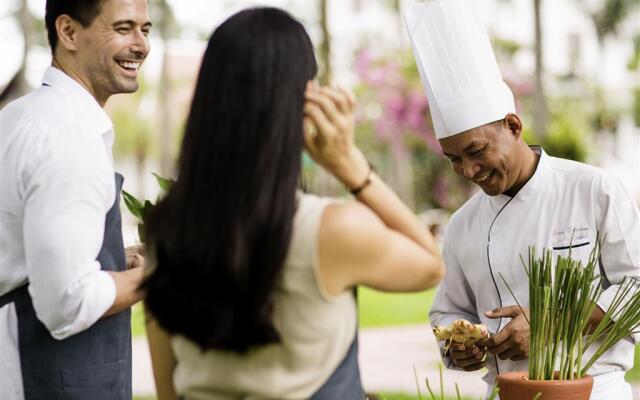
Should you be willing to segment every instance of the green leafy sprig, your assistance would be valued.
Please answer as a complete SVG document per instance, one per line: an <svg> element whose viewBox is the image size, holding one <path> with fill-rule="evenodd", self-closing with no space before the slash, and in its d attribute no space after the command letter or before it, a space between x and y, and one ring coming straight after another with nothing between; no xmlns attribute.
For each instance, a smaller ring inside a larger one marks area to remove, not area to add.
<svg viewBox="0 0 640 400"><path fill-rule="evenodd" d="M138 233L140 241L143 243L145 242L144 233L144 225L149 214L156 205L149 200L141 200L124 190L122 190L122 195L126 206L133 216L134 215L138 220ZM155 173L152 173L162 191L164 192L168 191L175 182L174 180L164 178Z"/></svg>

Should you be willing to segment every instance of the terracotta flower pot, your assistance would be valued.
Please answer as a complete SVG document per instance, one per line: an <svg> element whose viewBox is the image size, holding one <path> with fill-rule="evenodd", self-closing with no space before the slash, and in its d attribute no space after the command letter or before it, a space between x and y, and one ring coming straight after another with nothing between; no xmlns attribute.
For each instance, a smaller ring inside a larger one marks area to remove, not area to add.
<svg viewBox="0 0 640 400"><path fill-rule="evenodd" d="M579 379L567 380L529 380L527 372L521 371L498 374L496 381L499 388L499 396L500 400L530 400L534 398L538 392L543 394L538 400L589 400L593 384L593 379L590 375Z"/></svg>

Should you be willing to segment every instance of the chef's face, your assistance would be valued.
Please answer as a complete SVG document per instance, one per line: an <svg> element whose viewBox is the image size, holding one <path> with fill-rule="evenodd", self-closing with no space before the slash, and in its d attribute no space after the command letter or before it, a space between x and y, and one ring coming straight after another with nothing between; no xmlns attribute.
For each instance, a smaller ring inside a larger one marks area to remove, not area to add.
<svg viewBox="0 0 640 400"><path fill-rule="evenodd" d="M522 127L519 117L514 114L508 114L505 119L497 121L439 140L444 153L449 159L455 172L480 186L487 195L493 196L507 192L511 188L517 186L522 167L523 159L516 150Z"/></svg>

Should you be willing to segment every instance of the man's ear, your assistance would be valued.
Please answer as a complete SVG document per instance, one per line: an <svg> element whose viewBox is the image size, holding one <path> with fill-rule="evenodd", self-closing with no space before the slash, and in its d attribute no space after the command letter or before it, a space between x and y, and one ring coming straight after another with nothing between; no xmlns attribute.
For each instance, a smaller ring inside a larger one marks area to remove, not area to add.
<svg viewBox="0 0 640 400"><path fill-rule="evenodd" d="M68 15L64 14L58 16L55 22L55 26L58 38L58 46L63 46L66 50L71 51L77 51L77 42L78 38L77 34L80 27L79 22L75 20Z"/></svg>
<svg viewBox="0 0 640 400"><path fill-rule="evenodd" d="M504 117L505 128L509 129L512 133L515 139L517 140L521 138L523 128L521 119L517 114L513 113L509 113Z"/></svg>

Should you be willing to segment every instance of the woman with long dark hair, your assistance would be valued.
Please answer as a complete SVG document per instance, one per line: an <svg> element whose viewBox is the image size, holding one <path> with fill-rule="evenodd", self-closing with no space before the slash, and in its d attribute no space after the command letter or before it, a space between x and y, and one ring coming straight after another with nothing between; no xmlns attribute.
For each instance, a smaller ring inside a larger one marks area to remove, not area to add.
<svg viewBox="0 0 640 400"><path fill-rule="evenodd" d="M187 399L364 399L357 362L357 315L353 287L363 285L386 291L419 291L436 285L444 273L436 243L423 225L374 172L354 143L354 100L346 91L310 84L317 71L312 44L302 25L282 10L258 7L237 13L224 22L211 37L202 62L179 159L177 181L146 222L152 266L143 286L150 319L148 328L159 398L175 398L175 392ZM313 159L350 189L358 201L340 201L303 194L298 188L304 147Z"/></svg>

